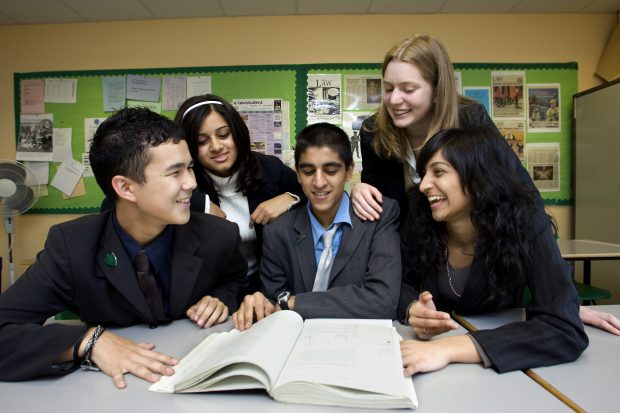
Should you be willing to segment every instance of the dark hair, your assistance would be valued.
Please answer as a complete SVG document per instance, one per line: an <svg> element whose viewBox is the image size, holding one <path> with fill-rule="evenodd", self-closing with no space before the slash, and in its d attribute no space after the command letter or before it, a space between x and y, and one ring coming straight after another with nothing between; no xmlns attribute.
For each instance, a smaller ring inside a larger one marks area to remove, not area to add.
<svg viewBox="0 0 620 413"><path fill-rule="evenodd" d="M294 156L296 170L301 156L309 147L321 147L326 146L335 151L340 157L345 164L345 169L349 169L353 164L353 156L349 139L346 133L340 128L334 125L327 123L317 123L307 126L297 134Z"/></svg>
<svg viewBox="0 0 620 413"><path fill-rule="evenodd" d="M529 241L532 237L532 215L540 206L539 193L525 181L523 172L516 169L522 168L510 146L494 128L455 128L439 132L425 144L417 160L420 174L424 178L428 162L439 151L458 173L463 190L471 199L471 220L477 231L475 255L483 257L487 270L487 280L490 287L489 299L502 301L513 300L521 301L527 275L532 263ZM425 196L417 196L410 212L414 214L413 249L417 255L413 259L415 269L420 273L436 269L438 264L445 261L445 223L433 221L428 201Z"/></svg>
<svg viewBox="0 0 620 413"><path fill-rule="evenodd" d="M90 164L98 184L106 196L114 203L117 199L117 195L112 186L112 178L117 175L125 176L139 183L145 183L144 171L150 160L148 153L149 148L158 146L169 141L177 143L183 140L182 130L175 122L146 108L124 108L115 113L99 125L92 139L89 154Z"/></svg>
<svg viewBox="0 0 620 413"><path fill-rule="evenodd" d="M209 94L188 98L180 107L175 118L176 122L183 128L191 155L194 160L194 169L198 188L209 195L213 201L219 204L219 197L211 179L206 173L204 167L198 159L198 136L204 119L212 112L217 112L222 116L230 128L237 151L237 158L231 168L232 175L238 171L237 191L247 195L254 193L258 189L262 177L259 163L257 158L251 150L250 132L246 124L234 107L221 97ZM221 102L221 104L215 103L209 103L190 109L193 105L208 101Z"/></svg>

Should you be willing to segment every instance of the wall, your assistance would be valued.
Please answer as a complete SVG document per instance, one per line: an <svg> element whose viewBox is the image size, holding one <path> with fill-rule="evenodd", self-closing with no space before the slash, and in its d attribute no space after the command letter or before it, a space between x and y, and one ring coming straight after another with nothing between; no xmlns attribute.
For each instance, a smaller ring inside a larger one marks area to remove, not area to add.
<svg viewBox="0 0 620 413"><path fill-rule="evenodd" d="M412 33L429 33L443 40L454 62L560 62L577 61L579 68L579 91L600 84L595 72L602 51L617 21L616 14L461 14L455 15L361 15L226 18L50 25L12 26L0 27L0 142L0 158L15 159L15 136L13 90L13 72L132 68L353 62L380 62L389 47ZM17 217L15 224L14 260L18 276L25 269L21 262L32 257L41 249L50 225L76 217L72 215L27 215ZM561 238L572 237L572 207L556 207L551 210L559 223ZM4 231L0 229L0 255L4 257L2 287L7 285L7 243Z"/></svg>

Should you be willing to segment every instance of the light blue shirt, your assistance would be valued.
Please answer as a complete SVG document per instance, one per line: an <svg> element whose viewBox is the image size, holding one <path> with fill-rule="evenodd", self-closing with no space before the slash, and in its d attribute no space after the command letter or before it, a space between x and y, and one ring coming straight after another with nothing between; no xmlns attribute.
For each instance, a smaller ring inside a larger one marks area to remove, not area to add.
<svg viewBox="0 0 620 413"><path fill-rule="evenodd" d="M319 260L324 248L322 236L328 230L337 224L347 224L352 227L350 215L349 206L350 202L348 194L344 192L342 199L334 219L330 226L326 229L322 226L312 212L310 202L307 203L313 237L315 255L315 259L318 267ZM332 253L335 258L338 251L343 232L343 225L341 225L336 231L332 244Z"/></svg>

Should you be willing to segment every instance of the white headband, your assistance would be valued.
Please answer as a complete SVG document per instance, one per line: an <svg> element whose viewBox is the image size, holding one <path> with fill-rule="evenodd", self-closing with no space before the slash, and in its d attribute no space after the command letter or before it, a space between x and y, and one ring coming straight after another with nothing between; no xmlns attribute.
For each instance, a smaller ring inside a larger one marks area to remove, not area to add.
<svg viewBox="0 0 620 413"><path fill-rule="evenodd" d="M214 104L223 105L223 104L221 101L209 100L206 101L202 101L195 104L189 107L184 113L182 117L182 119L192 110L198 107L209 104Z"/></svg>

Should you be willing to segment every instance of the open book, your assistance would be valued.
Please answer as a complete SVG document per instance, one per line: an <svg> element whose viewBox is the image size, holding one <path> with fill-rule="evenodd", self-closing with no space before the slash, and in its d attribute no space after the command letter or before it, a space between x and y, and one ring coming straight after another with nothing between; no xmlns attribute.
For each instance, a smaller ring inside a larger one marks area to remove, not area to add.
<svg viewBox="0 0 620 413"><path fill-rule="evenodd" d="M165 392L201 392L252 389L265 389L274 400L284 402L370 408L416 408L418 403L411 378L404 378L399 344L400 338L390 320L315 319L305 321L294 311L279 311L253 325L250 329L243 332L237 330L209 335L176 365L174 376L164 376L150 387L150 391Z"/></svg>

